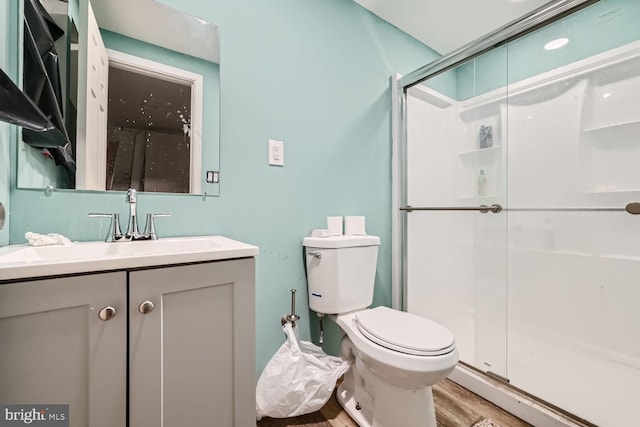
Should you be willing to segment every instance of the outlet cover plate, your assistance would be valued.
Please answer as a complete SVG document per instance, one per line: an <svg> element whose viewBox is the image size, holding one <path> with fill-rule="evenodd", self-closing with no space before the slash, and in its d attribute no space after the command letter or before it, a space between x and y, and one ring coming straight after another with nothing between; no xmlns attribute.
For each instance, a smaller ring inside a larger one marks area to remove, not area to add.
<svg viewBox="0 0 640 427"><path fill-rule="evenodd" d="M268 149L269 155L268 160L268 164L274 166L284 166L284 142L277 140L268 140Z"/></svg>

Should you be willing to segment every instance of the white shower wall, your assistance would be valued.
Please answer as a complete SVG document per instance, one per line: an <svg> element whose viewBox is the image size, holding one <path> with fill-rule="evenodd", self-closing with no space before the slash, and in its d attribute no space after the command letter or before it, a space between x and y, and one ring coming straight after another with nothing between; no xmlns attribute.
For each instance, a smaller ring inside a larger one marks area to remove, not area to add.
<svg viewBox="0 0 640 427"><path fill-rule="evenodd" d="M511 384L601 426L636 426L640 416L635 389L640 382L640 244L640 218L621 211L597 211L601 208L624 208L627 203L640 200L640 44L632 44L462 102L455 101L423 86L409 89L407 99L407 205L449 207L499 203L506 209L499 214L464 211L415 211L406 214L406 310L434 319L453 330L462 360L480 369L508 378ZM481 124L494 127L493 148L479 150L477 135ZM487 195L478 196L477 177L481 168L487 177Z"/></svg>

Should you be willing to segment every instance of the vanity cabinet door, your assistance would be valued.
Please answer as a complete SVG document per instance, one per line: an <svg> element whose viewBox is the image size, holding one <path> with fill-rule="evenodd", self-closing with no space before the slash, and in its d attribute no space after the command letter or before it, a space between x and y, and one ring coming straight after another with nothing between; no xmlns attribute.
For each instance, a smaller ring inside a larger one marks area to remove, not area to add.
<svg viewBox="0 0 640 427"><path fill-rule="evenodd" d="M5 404L68 404L70 427L109 427L126 425L126 273L120 272L31 281L0 285L0 403Z"/></svg>
<svg viewBox="0 0 640 427"><path fill-rule="evenodd" d="M226 427L255 425L255 330L254 297L255 263L253 257L235 260L135 271L129 273L130 323L130 427L158 427L204 426Z"/></svg>

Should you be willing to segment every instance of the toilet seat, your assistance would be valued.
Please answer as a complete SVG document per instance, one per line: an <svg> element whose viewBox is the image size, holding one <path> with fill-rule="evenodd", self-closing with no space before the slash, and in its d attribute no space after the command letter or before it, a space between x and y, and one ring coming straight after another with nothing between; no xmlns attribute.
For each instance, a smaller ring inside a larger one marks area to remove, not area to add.
<svg viewBox="0 0 640 427"><path fill-rule="evenodd" d="M367 339L380 346L402 353L420 356L436 356L449 353L455 348L454 335L447 329L438 323L417 315L381 306L375 308L358 312L355 316L357 328Z"/></svg>

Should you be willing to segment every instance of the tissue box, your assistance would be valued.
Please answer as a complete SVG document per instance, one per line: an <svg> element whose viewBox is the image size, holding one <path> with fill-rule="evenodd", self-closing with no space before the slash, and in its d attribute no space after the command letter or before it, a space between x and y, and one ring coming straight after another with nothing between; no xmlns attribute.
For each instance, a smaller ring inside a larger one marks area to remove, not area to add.
<svg viewBox="0 0 640 427"><path fill-rule="evenodd" d="M327 219L327 227L329 231L331 236L339 236L343 234L343 220L342 216L328 216Z"/></svg>
<svg viewBox="0 0 640 427"><path fill-rule="evenodd" d="M365 226L365 216L345 216L345 235L366 235Z"/></svg>

